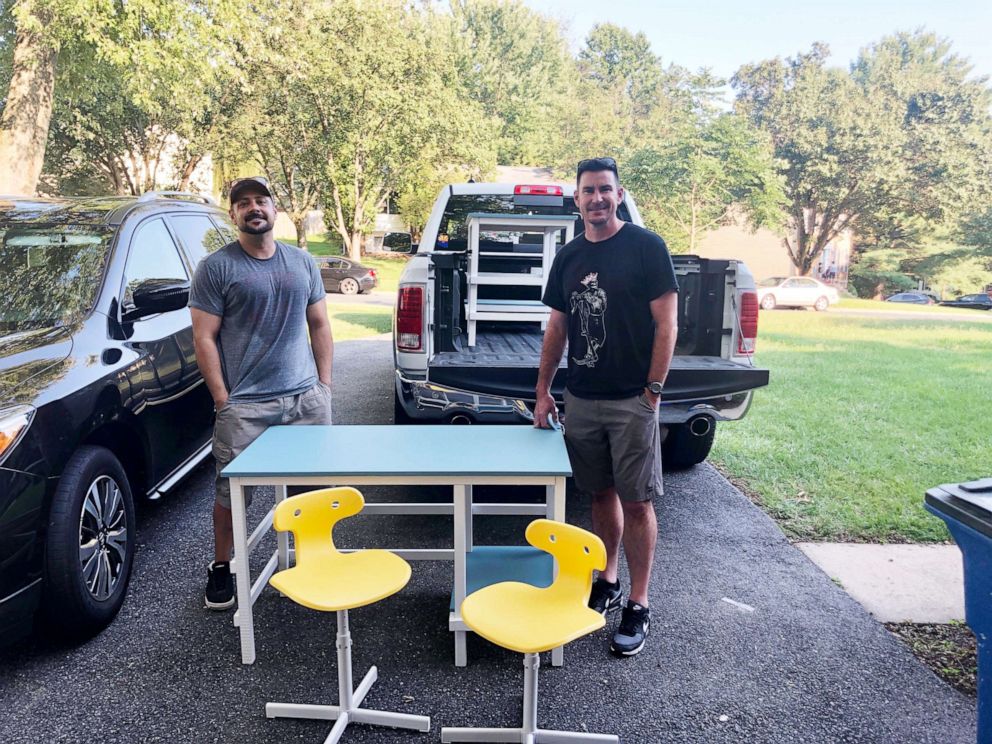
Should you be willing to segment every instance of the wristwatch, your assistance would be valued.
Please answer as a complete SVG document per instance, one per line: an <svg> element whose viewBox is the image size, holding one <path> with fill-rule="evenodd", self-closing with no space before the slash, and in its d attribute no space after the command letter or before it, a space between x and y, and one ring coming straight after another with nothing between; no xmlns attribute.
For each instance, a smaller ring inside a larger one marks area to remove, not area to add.
<svg viewBox="0 0 992 744"><path fill-rule="evenodd" d="M646 388L652 393L656 395L661 395L663 388L663 382L657 381L652 381L647 383Z"/></svg>

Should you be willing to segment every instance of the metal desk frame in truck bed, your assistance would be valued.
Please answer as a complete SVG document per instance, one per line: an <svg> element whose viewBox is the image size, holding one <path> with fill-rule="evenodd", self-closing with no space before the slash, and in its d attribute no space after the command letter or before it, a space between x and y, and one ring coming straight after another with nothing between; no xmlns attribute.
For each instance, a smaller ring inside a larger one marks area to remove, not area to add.
<svg viewBox="0 0 992 744"><path fill-rule="evenodd" d="M543 330L551 311L539 300L487 299L478 297L480 286L539 286L542 297L547 282L548 274L555 256L558 231L565 230L565 244L573 238L576 215L551 216L547 215L497 214L479 212L467 214L468 292L466 312L469 348L475 346L478 321L540 322ZM480 271L480 236L483 231L501 231L499 230L543 234L541 254L512 251L486 251L486 258L511 258L540 257L540 266L536 261L530 273Z"/></svg>

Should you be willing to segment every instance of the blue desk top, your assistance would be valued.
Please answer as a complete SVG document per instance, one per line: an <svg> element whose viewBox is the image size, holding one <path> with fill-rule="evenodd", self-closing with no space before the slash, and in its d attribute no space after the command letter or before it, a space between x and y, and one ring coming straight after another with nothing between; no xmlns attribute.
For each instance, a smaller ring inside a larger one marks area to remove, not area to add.
<svg viewBox="0 0 992 744"><path fill-rule="evenodd" d="M381 426L299 426L272 426L250 445L221 472L224 477L296 476L570 476L571 469L561 432L524 426L385 425Z"/></svg>

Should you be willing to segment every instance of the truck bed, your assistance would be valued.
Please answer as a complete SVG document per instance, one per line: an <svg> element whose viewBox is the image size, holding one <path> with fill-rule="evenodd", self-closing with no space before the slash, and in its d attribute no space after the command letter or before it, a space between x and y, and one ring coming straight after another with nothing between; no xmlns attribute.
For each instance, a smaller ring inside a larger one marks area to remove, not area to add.
<svg viewBox="0 0 992 744"><path fill-rule="evenodd" d="M538 367L544 333L538 328L521 328L518 324L515 328L495 330L480 330L477 335L476 346L471 348L464 344L460 350L436 353L430 363L430 368L453 367L483 366L514 367ZM468 343L463 335L461 339L463 344ZM561 366L565 366L564 358Z"/></svg>
<svg viewBox="0 0 992 744"><path fill-rule="evenodd" d="M543 336L539 329L526 329L488 330L479 333L475 347L436 353L428 366L428 379L439 385L493 396L533 400ZM668 401L688 400L734 394L768 384L768 371L727 360L717 356L674 356L665 386L664 399ZM553 393L558 399L563 395L567 357L566 350L552 386Z"/></svg>

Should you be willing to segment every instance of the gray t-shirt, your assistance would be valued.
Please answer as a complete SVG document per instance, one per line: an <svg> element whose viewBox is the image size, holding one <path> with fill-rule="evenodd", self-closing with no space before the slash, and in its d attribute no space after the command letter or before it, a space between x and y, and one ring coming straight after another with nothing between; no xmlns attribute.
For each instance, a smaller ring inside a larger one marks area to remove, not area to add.
<svg viewBox="0 0 992 744"><path fill-rule="evenodd" d="M307 307L323 298L325 293L318 269L310 255L299 249L277 242L275 254L267 260L256 259L243 250L238 242L232 242L208 256L197 266L191 288L189 306L222 317L218 343L224 379L232 402L269 400L305 392L317 383L317 372L309 341L306 314Z"/></svg>

